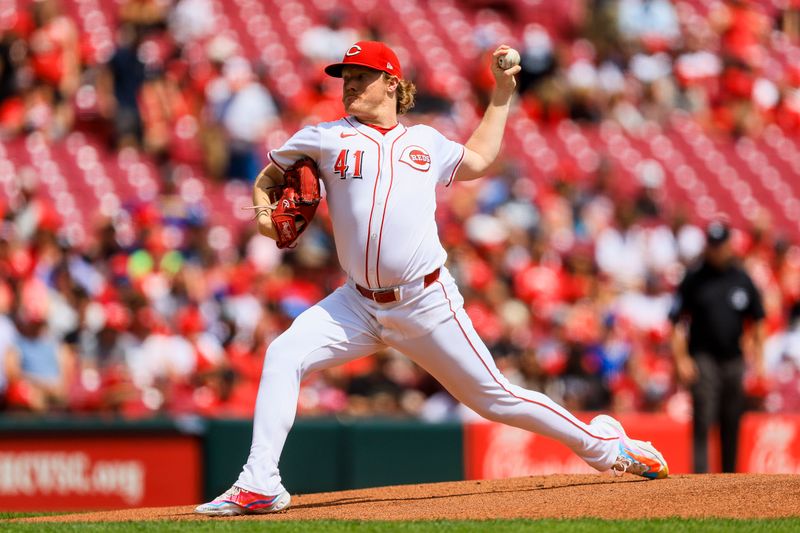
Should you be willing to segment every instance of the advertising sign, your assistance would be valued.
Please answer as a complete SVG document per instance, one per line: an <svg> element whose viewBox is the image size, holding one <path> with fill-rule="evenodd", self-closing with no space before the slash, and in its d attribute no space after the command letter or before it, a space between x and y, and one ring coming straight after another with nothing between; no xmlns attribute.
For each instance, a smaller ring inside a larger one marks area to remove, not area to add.
<svg viewBox="0 0 800 533"><path fill-rule="evenodd" d="M13 511L47 511L103 509L190 504L199 501L201 494L200 466L201 462L199 441L189 436L87 436L49 435L40 437L0 438L0 510Z"/></svg>
<svg viewBox="0 0 800 533"><path fill-rule="evenodd" d="M465 425L465 472L467 479L490 479L561 473L587 473L595 472L565 446L555 441L523 430L489 422L473 422ZM741 424L738 464L738 472L800 474L800 415L773 415L762 413L747 413ZM630 437L651 441L663 454L668 461L671 474L692 473L691 426L689 421L679 421L665 414L630 414L617 416ZM714 430L709 437L709 462L712 472L720 472L719 435ZM579 416L584 421L591 420L591 415Z"/></svg>

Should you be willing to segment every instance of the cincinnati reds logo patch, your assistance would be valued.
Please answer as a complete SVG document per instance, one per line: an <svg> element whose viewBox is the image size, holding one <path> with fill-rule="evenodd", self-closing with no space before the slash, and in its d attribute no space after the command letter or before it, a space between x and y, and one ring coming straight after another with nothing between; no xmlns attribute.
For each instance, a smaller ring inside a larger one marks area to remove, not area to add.
<svg viewBox="0 0 800 533"><path fill-rule="evenodd" d="M361 47L357 45L352 45L348 50L345 55L349 57L349 56L353 56L359 54L361 51Z"/></svg>
<svg viewBox="0 0 800 533"><path fill-rule="evenodd" d="M431 165L431 158L428 152L419 146L412 145L405 148L400 157L399 161L406 164L419 171L423 172L427 172Z"/></svg>

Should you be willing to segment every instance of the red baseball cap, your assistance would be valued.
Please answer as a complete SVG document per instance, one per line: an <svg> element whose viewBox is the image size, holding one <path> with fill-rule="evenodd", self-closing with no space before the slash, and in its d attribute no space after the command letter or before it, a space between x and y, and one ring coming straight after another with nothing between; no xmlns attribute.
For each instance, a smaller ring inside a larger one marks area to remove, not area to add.
<svg viewBox="0 0 800 533"><path fill-rule="evenodd" d="M329 65L324 69L325 73L333 77L342 78L342 68L347 65L355 65L362 66L388 73L402 79L402 72L399 60L394 52L386 44L376 41L359 41L351 46L345 53L342 62Z"/></svg>

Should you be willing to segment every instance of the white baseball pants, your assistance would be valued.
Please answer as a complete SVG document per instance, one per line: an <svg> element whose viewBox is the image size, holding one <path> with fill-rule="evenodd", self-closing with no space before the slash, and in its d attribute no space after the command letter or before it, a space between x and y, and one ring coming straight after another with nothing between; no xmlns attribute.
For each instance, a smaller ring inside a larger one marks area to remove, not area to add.
<svg viewBox="0 0 800 533"><path fill-rule="evenodd" d="M463 307L463 300L452 277L444 267L439 279L424 289L422 280L402 285L400 302L380 304L367 299L356 290L352 280L298 316L289 329L272 342L267 351L255 409L253 438L250 455L235 485L261 494L274 495L284 490L277 466L284 443L295 417L301 379L309 372L327 368L374 353L388 346L404 353L433 376L458 400L484 417L553 438L566 445L591 466L601 471L608 470L617 458L618 438L606 428L585 424L543 394L513 385L499 372L490 353L475 331Z"/></svg>

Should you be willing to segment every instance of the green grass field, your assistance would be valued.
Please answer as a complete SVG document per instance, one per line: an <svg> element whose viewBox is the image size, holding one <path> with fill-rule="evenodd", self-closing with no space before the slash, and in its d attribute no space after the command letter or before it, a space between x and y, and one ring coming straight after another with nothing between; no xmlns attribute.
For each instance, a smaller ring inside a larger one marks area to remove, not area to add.
<svg viewBox="0 0 800 533"><path fill-rule="evenodd" d="M238 533L259 532L291 533L322 532L331 533L348 532L373 533L398 532L402 533L433 532L462 532L477 533L487 531L509 533L534 531L591 533L599 531L608 532L710 532L736 532L743 531L787 532L800 530L800 519L771 520L673 519L617 521L606 521L594 519L570 520L521 520L388 522L320 521L267 522L260 520L247 521L218 519L209 521L112 523L50 523L16 524L0 522L0 529L4 532L113 532L117 533L142 532L234 532ZM23 516L19 514L0 513L0 518L6 519Z"/></svg>

